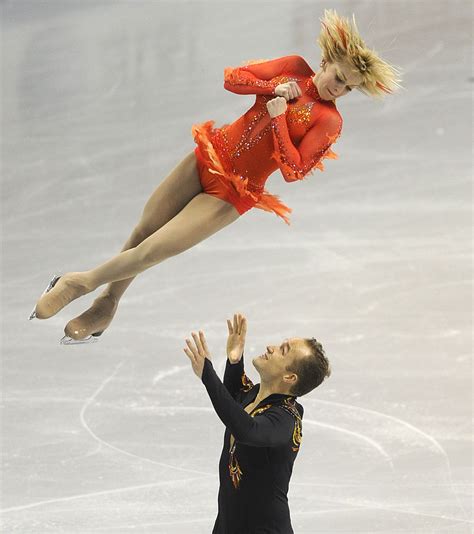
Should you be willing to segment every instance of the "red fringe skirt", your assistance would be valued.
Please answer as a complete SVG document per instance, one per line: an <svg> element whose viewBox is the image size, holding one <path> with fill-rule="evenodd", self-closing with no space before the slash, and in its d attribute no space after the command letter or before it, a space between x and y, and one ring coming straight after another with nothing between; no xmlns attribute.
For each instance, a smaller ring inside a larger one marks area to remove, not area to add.
<svg viewBox="0 0 474 534"><path fill-rule="evenodd" d="M204 192L231 203L241 215L254 207L276 214L289 224L288 215L292 210L282 203L276 195L272 195L262 188L257 187L245 179L229 170L225 169L211 141L215 131L213 127L214 121L208 121L202 124L192 126L192 133L197 146L195 151L200 179Z"/></svg>

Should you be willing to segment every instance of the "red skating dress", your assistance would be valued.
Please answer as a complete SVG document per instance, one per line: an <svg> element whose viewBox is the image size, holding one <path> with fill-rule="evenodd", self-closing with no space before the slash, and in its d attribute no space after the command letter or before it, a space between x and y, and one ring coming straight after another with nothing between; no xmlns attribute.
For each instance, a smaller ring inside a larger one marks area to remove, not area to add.
<svg viewBox="0 0 474 534"><path fill-rule="evenodd" d="M254 62L241 67L224 69L224 88L238 94L256 94L256 101L248 111L235 121L220 128L213 128L214 120L191 127L196 145L195 153L203 191L233 204L241 215L253 207L276 213L288 223L288 215L291 211L278 197L267 192L265 186L266 179L279 167L286 182L300 180L316 168L323 170L322 159L338 157L330 150L331 144L339 137L342 126L342 119L333 101L325 101L320 98L312 78L315 74L302 57L294 55L268 61ZM271 119L265 104L274 97L275 86L290 81L297 81L303 95L290 101L284 114Z"/></svg>

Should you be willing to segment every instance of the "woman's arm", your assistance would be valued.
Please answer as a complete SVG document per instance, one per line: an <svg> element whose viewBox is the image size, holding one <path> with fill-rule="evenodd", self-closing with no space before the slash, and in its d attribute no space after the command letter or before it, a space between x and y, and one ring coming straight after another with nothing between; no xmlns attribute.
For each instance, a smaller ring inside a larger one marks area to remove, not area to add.
<svg viewBox="0 0 474 534"><path fill-rule="evenodd" d="M272 155L278 163L285 181L290 182L303 179L314 167L323 170L322 159L327 158L335 159L337 156L329 149L339 136L342 128L342 119L337 111L327 110L318 120L316 124L306 133L298 147L294 145L289 135L286 114L281 114L272 118L272 127L275 151Z"/></svg>
<svg viewBox="0 0 474 534"><path fill-rule="evenodd" d="M281 80L275 78L283 74L303 76L310 76L313 72L303 58L296 55L292 55L272 60L249 64L244 66L235 68L229 67L224 70L224 86L226 90L239 94L273 95L275 87L281 83Z"/></svg>

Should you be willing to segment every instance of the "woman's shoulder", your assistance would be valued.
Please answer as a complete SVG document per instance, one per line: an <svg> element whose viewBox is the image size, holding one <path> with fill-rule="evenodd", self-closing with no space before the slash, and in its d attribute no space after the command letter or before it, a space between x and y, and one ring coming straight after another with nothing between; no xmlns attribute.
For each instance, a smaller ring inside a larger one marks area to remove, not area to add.
<svg viewBox="0 0 474 534"><path fill-rule="evenodd" d="M314 72L306 60L302 56L295 54L287 56L283 57L288 61L288 66L297 73L304 76L311 76L315 74Z"/></svg>
<svg viewBox="0 0 474 534"><path fill-rule="evenodd" d="M342 131L343 121L342 117L335 105L333 101L318 101L317 105L313 106L313 113L314 125L318 127L318 129L323 128L331 135L339 134Z"/></svg>

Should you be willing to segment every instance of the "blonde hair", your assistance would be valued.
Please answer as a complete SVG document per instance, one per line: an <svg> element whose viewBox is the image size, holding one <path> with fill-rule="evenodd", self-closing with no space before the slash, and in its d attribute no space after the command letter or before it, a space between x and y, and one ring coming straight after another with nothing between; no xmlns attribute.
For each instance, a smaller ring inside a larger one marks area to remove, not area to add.
<svg viewBox="0 0 474 534"><path fill-rule="evenodd" d="M322 50L323 60L332 63L340 61L346 61L362 75L362 82L357 88L363 93L373 96L382 96L386 93L392 93L400 87L400 70L384 61L379 57L375 51L368 48L360 36L356 24L354 14L351 21L338 15L335 10L324 10L324 16L321 20L322 27L318 42Z"/></svg>

